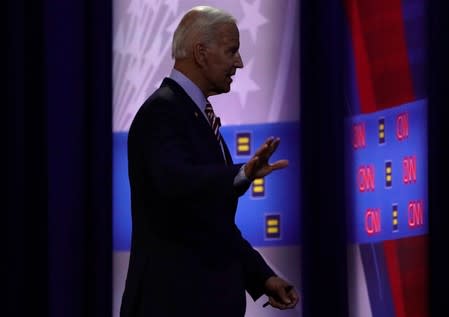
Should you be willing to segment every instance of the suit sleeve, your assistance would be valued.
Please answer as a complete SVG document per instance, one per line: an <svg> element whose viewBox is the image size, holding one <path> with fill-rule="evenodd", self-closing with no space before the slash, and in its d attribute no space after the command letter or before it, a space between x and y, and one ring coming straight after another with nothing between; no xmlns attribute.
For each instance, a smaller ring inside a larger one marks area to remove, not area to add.
<svg viewBox="0 0 449 317"><path fill-rule="evenodd" d="M254 249L242 235L237 227L235 227L236 232L240 237L240 257L243 269L244 276L245 282L245 287L248 292L253 299L255 301L265 293L264 286L267 279L272 276L276 276L276 274L268 265L258 251Z"/></svg>

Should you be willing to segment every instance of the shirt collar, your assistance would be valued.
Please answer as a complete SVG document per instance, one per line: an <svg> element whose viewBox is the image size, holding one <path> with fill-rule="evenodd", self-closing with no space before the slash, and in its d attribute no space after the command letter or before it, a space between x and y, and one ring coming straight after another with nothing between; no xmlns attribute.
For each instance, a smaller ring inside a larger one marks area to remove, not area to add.
<svg viewBox="0 0 449 317"><path fill-rule="evenodd" d="M189 78L179 71L173 68L171 73L169 77L180 85L194 102L200 109L204 113L205 108L206 106L207 100L202 92L197 85L192 82Z"/></svg>

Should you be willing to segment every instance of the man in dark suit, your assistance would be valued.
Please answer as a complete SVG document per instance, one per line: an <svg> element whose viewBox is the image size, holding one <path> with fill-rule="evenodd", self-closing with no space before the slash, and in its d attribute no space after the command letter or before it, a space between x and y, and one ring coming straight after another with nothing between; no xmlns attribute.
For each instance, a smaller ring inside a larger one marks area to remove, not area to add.
<svg viewBox="0 0 449 317"><path fill-rule="evenodd" d="M133 120L128 137L128 153L132 211L132 237L131 252L126 284L121 307L121 317L151 316L244 317L246 304L245 289L255 300L264 294L268 295L270 305L280 309L293 308L298 301L298 293L289 283L276 275L259 254L242 236L234 221L238 199L248 188L252 180L266 176L275 170L286 167L289 162L282 160L269 164L269 159L279 144L279 138L269 138L246 164L233 164L229 151L219 132L219 121L214 115L207 98L212 95L229 92L233 74L243 65L239 52L239 34L234 18L221 10L209 7L195 7L184 16L174 34L173 45L174 68L169 78L165 78L160 88L146 100Z"/></svg>

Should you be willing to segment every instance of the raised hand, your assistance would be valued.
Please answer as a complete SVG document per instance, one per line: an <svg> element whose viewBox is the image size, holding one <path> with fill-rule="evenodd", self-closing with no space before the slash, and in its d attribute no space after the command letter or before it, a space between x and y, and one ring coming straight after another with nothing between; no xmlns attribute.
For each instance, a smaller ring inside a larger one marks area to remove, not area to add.
<svg viewBox="0 0 449 317"><path fill-rule="evenodd" d="M276 150L280 142L280 138L270 137L265 142L256 152L252 158L247 162L244 169L246 177L251 181L257 178L261 178L269 174L275 170L284 168L288 166L288 160L279 160L271 164L269 163L269 159Z"/></svg>

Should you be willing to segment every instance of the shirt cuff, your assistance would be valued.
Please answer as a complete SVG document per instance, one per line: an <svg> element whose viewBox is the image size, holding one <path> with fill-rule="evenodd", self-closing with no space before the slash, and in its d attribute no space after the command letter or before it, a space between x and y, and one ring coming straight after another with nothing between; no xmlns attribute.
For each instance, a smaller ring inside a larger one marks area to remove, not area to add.
<svg viewBox="0 0 449 317"><path fill-rule="evenodd" d="M234 181L233 183L234 187L239 187L241 186L250 184L250 180L246 177L244 169L245 168L245 164L243 165L242 165L237 175L235 176Z"/></svg>

